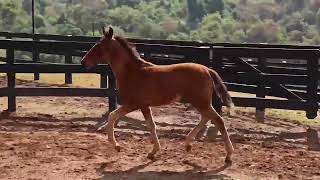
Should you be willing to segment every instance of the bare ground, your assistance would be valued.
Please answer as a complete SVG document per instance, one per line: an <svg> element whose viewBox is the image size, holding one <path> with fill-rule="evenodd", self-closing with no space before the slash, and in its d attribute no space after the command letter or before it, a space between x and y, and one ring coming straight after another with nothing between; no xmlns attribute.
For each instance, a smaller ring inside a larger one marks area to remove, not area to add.
<svg viewBox="0 0 320 180"><path fill-rule="evenodd" d="M234 163L230 166L224 166L225 150L220 135L213 142L204 137L195 141L191 152L187 153L184 146L185 136L199 121L198 113L178 103L166 106L153 108L154 115L162 148L153 162L145 157L152 147L147 128L139 111L133 112L121 120L116 130L117 139L122 147L121 152L116 152L107 141L107 137L103 134L97 133L96 129L99 124L106 120L107 100L103 98L94 98L78 97L72 98L40 97L26 98L22 97L17 99L18 108L16 113L8 114L4 112L0 115L0 179L131 179L147 180L152 179L168 180L179 179L189 180L194 179L291 179L320 179L320 152L307 150L306 141L305 127L284 120L268 118L264 124L255 122L253 114L238 112L232 119L224 116L227 127L235 147L235 152L233 158ZM47 86L36 82L19 81L19 86ZM0 98L0 110L6 109L6 98Z"/></svg>

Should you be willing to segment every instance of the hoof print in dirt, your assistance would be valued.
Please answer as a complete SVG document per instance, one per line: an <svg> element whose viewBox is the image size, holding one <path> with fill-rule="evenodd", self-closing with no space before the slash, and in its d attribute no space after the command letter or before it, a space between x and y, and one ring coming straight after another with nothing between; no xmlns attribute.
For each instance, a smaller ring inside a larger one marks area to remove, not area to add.
<svg viewBox="0 0 320 180"><path fill-rule="evenodd" d="M148 159L153 160L155 159L155 155L153 154L148 154L147 157Z"/></svg>
<svg viewBox="0 0 320 180"><path fill-rule="evenodd" d="M189 152L191 151L192 147L191 145L186 145L186 151Z"/></svg>
<svg viewBox="0 0 320 180"><path fill-rule="evenodd" d="M121 147L119 146L115 146L115 150L118 152L122 151L121 150Z"/></svg>

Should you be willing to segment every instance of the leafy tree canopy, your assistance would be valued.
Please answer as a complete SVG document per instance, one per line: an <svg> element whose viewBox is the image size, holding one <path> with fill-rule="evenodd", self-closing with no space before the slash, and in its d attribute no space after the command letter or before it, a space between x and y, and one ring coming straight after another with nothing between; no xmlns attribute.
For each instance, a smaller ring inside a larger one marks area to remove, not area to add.
<svg viewBox="0 0 320 180"><path fill-rule="evenodd" d="M36 14L35 18L36 32L41 33L55 34L92 35L94 30L94 35L100 35L99 31L103 25L113 25L118 33L130 37L163 39L182 40L195 40L208 42L259 43L294 44L305 44L312 45L319 44L320 40L320 0L311 0L307 1L303 0L89 0L35 0L36 4ZM31 27L31 0L2 0L0 3L0 31L27 32L32 32Z"/></svg>

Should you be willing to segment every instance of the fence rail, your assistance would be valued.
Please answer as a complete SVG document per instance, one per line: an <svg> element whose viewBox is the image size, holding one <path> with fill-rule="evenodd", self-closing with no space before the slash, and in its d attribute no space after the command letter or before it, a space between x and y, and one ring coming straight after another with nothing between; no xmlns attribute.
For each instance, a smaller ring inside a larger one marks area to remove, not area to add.
<svg viewBox="0 0 320 180"><path fill-rule="evenodd" d="M231 44L225 43L215 44L187 41L147 40L149 39L129 39L130 42L134 43L137 49L145 59L157 64L167 64L187 62L193 62L205 65L218 71L222 76L229 90L233 91L256 94L256 98L250 98L232 97L237 106L250 107L254 107L258 110L264 111L265 108L270 108L300 110L306 111L309 119L315 118L319 109L320 95L320 90L318 87L318 82L320 78L319 65L319 46L274 45L258 44ZM7 73L8 79L8 87L0 89L0 96L8 96L9 100L9 110L15 111L15 96L85 96L108 97L111 111L116 107L117 102L114 78L110 68L107 66L101 65L89 71L83 68L78 64L72 64L72 57L82 57L100 38L95 37L50 35L0 32L0 37L4 37L0 42L0 49L6 49L6 57L0 58L0 61L6 62L6 64L0 64L0 73ZM66 84L72 84L72 73L93 73L100 74L101 78L101 88L97 89L75 88L15 88L15 73L35 73L35 79L39 79L39 73L65 73L65 80ZM59 64L47 63L40 59L40 53L59 55L65 56L65 64ZM14 57L14 51L25 51L32 52L33 58L29 61L18 59ZM279 97L285 99L269 99L267 96ZM282 59L294 61L282 63ZM298 64L293 60L301 60Z"/></svg>

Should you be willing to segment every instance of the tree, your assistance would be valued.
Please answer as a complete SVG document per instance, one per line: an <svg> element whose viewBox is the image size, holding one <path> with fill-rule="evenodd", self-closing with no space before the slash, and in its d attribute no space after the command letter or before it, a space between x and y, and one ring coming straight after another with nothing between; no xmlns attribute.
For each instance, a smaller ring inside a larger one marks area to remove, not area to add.
<svg viewBox="0 0 320 180"><path fill-rule="evenodd" d="M283 35L280 28L277 24L270 20L269 21L259 22L253 25L249 30L247 34L247 42L252 43L278 43L282 41Z"/></svg>
<svg viewBox="0 0 320 180"><path fill-rule="evenodd" d="M286 27L286 31L289 32L296 30L303 32L306 29L307 25L304 21L304 19L302 15L300 14L302 13L297 12L289 16L286 16L282 24Z"/></svg>
<svg viewBox="0 0 320 180"><path fill-rule="evenodd" d="M315 12L314 12L306 9L302 11L302 15L304 20L307 24L312 25L316 24L316 16L317 16Z"/></svg>
<svg viewBox="0 0 320 180"><path fill-rule="evenodd" d="M223 11L225 6L224 1L225 0L203 0L203 3L202 4L206 14L216 13L217 12L221 14L222 14Z"/></svg>
<svg viewBox="0 0 320 180"><path fill-rule="evenodd" d="M199 4L199 0L187 0L187 14L188 14L187 18L187 22L188 26L192 29L196 27L201 21L204 14L204 11L202 6L200 2ZM201 0L200 1L201 3Z"/></svg>
<svg viewBox="0 0 320 180"><path fill-rule="evenodd" d="M59 34L66 35L78 35L82 34L82 33L81 29L77 27L74 25L68 23L66 24L61 24L57 25L58 27L57 31Z"/></svg>
<svg viewBox="0 0 320 180"><path fill-rule="evenodd" d="M39 28L45 26L45 21L43 17L44 16L39 15L35 15L35 28Z"/></svg>
<svg viewBox="0 0 320 180"><path fill-rule="evenodd" d="M226 18L222 19L222 26L223 32L225 35L225 41L229 42L238 43L243 42L245 39L245 35L246 35L243 29L238 22L237 22L233 19L229 17L230 18Z"/></svg>
<svg viewBox="0 0 320 180"><path fill-rule="evenodd" d="M164 19L160 24L163 30L168 33L172 33L177 31L179 27L179 21L170 17L168 17Z"/></svg>
<svg viewBox="0 0 320 180"><path fill-rule="evenodd" d="M305 0L288 0L289 2L287 4L287 12L290 13L296 12L302 10L305 6L305 2L306 4Z"/></svg>
<svg viewBox="0 0 320 180"><path fill-rule="evenodd" d="M316 24L319 30L320 26L320 9L319 9L316 14L316 19L315 17ZM320 33L320 30L319 31Z"/></svg>
<svg viewBox="0 0 320 180"><path fill-rule="evenodd" d="M36 0L36 22L37 32L42 33L92 35L92 24L95 24L95 35L99 34L100 27L104 25L111 25L118 29L117 31L124 34L129 37L194 40L200 40L208 42L235 42L239 43L246 42L290 43L309 43L314 44L319 42L320 36L320 0L242 0L89 0ZM31 0L0 0L0 31L31 32Z"/></svg>
<svg viewBox="0 0 320 180"><path fill-rule="evenodd" d="M213 13L215 14L211 14L205 17L204 18L200 25L200 26L198 29L191 32L191 38L195 40L200 40L206 42L223 42L225 39L225 35L223 31L222 25L222 19L220 14L218 13Z"/></svg>
<svg viewBox="0 0 320 180"><path fill-rule="evenodd" d="M9 30L9 31L12 30L18 14L18 10L16 4L13 4L15 3L9 1L5 1L0 7L0 14L1 18L3 21L2 26L4 26L4 29Z"/></svg>
<svg viewBox="0 0 320 180"><path fill-rule="evenodd" d="M23 0L22 3L23 10L29 14L29 16L32 12L32 0Z"/></svg>
<svg viewBox="0 0 320 180"><path fill-rule="evenodd" d="M302 43L304 38L303 33L303 32L297 30L293 30L295 31L291 31L288 35L289 35L289 41L297 43Z"/></svg>

